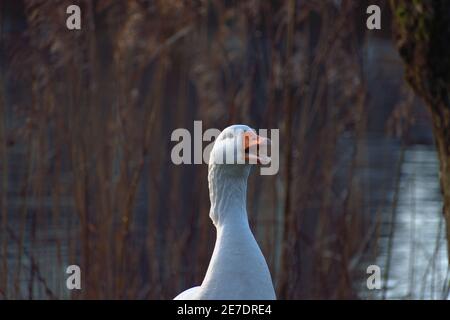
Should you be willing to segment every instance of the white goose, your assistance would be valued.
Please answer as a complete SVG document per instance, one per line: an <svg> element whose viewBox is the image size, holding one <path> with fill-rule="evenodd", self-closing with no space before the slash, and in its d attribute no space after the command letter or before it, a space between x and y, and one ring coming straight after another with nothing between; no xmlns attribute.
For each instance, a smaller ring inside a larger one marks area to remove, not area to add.
<svg viewBox="0 0 450 320"><path fill-rule="evenodd" d="M217 138L211 151L208 170L208 176L210 199L211 203L210 216L217 230L217 237L212 257L204 279L201 285L187 290L175 297L176 300L194 300L198 299L229 300L271 300L276 298L269 269L262 253L249 227L246 205L247 180L252 166L248 162L266 163L271 160L258 154L256 146L267 146L271 140L259 136L250 127L243 125L233 125L223 130ZM230 163L228 156L231 152L234 160Z"/></svg>

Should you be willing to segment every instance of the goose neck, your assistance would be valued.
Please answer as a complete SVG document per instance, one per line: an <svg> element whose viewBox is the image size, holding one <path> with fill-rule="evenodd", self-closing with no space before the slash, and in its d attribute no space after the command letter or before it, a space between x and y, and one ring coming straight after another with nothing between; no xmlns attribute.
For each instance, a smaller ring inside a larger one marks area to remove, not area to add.
<svg viewBox="0 0 450 320"><path fill-rule="evenodd" d="M248 224L246 205L247 177L246 175L234 175L226 170L225 167L221 167L213 166L210 170L208 179L209 183L211 207L210 216L214 224L218 228L228 225L235 225Z"/></svg>

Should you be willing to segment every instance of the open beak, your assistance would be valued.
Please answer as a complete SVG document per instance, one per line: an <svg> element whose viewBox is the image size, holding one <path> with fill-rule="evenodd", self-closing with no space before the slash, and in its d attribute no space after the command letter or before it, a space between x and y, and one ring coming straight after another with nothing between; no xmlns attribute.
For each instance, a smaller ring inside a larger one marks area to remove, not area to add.
<svg viewBox="0 0 450 320"><path fill-rule="evenodd" d="M271 143L270 139L263 137L259 136L255 133L251 131L247 131L243 135L244 142L243 143L245 156L245 160L249 161L249 163L263 164L264 165L269 164L271 160L267 155L267 150Z"/></svg>

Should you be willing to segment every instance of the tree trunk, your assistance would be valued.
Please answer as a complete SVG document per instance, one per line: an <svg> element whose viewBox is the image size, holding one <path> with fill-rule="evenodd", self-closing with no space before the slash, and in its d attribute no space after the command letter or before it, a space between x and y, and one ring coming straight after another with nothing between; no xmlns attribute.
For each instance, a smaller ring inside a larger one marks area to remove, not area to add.
<svg viewBox="0 0 450 320"><path fill-rule="evenodd" d="M443 212L446 218L447 242L450 250L450 4L449 0L423 0L419 1L403 0L391 0L394 22L395 38L399 52L405 64L406 79L416 93L424 99L431 113L432 118L434 135L440 162L440 179L444 203ZM450 262L450 251L448 250L449 260Z"/></svg>

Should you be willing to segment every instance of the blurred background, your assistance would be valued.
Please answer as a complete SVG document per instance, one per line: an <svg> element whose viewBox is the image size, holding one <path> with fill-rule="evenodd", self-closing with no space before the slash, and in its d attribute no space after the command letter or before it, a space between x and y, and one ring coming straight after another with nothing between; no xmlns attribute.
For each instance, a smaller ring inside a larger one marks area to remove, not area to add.
<svg viewBox="0 0 450 320"><path fill-rule="evenodd" d="M209 218L207 165L174 165L170 159L172 131L180 127L193 131L193 120L203 120L203 128L222 128L235 123L243 123L255 128L280 129L280 172L275 176L252 175L249 182L248 205L250 225L267 260L279 299L449 299L449 271L445 225L439 181L439 163L434 144L431 120L426 107L404 81L404 68L393 39L391 7L387 1L315 0L243 0L39 1L7 0L0 3L0 299L170 299L183 290L202 283L215 243L215 230ZM82 291L66 289L66 266L77 263L82 269ZM372 3L380 6L382 13L381 31L366 29L366 7ZM80 5L82 22L79 32L66 29L66 7L72 4ZM366 285L368 265L381 267L382 289L370 291Z"/></svg>

